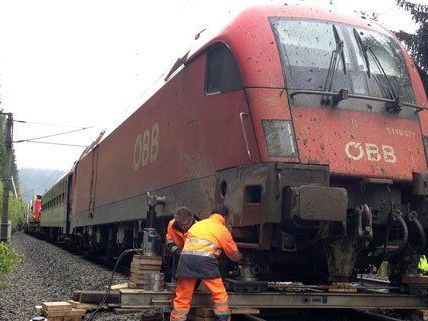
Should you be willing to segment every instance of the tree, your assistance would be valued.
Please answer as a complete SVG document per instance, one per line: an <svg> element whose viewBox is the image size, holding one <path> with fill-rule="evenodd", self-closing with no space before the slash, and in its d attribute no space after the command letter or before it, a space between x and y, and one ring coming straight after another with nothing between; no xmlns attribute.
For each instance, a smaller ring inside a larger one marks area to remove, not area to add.
<svg viewBox="0 0 428 321"><path fill-rule="evenodd" d="M12 223L12 229L13 231L17 230L21 222L25 208L25 204L22 199L22 195L15 199L13 192L9 194L9 218ZM5 136L6 120L4 115L0 115L0 178L1 178L3 174L5 165L5 156L6 152L5 141ZM14 179L15 186L19 194L20 189L19 182L19 175L16 163L16 157L15 152L16 151L12 150L11 161L11 174ZM3 191L3 184L0 179L0 195L2 195ZM3 201L0 196L0 208Z"/></svg>
<svg viewBox="0 0 428 321"><path fill-rule="evenodd" d="M417 67L425 87L425 91L428 92L428 5L416 4L412 2L404 0L396 0L397 5L409 12L412 16L412 20L420 26L414 35L401 30L395 33L398 39L404 43L413 59Z"/></svg>

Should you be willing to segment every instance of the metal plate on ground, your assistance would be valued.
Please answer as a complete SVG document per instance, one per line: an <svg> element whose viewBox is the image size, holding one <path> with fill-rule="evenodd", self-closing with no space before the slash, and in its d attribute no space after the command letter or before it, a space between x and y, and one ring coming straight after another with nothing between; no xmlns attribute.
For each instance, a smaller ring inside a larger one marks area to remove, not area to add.
<svg viewBox="0 0 428 321"><path fill-rule="evenodd" d="M361 309L370 309L374 308L385 309L425 309L428 305L428 296L407 295L397 294L385 294L375 293L371 294L353 293L309 293L295 292L279 293L275 292L259 293L237 293L229 292L229 306L232 308L263 308L267 309L288 308L327 308L334 309L338 308ZM139 290L124 289L120 290L121 296L121 308L127 308L150 307L170 307L171 303L175 296L175 293L168 291L159 292ZM208 308L212 307L212 301L210 293L196 292L193 294L192 307L197 308Z"/></svg>

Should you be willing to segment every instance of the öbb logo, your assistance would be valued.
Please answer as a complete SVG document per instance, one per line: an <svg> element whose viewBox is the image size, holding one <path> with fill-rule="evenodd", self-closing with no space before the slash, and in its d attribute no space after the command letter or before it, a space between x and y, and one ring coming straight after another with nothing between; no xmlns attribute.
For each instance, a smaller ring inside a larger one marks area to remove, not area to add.
<svg viewBox="0 0 428 321"><path fill-rule="evenodd" d="M387 163L396 163L397 159L394 151L392 147L388 145L381 145L381 147L375 144L370 143L348 142L345 146L345 153L347 157L355 161L361 160L366 156L368 161L378 162L382 160Z"/></svg>
<svg viewBox="0 0 428 321"><path fill-rule="evenodd" d="M140 168L145 167L147 164L155 162L157 160L159 147L159 123L155 123L151 128L144 130L143 134L141 134L136 137L133 154L133 160L134 170L136 171Z"/></svg>

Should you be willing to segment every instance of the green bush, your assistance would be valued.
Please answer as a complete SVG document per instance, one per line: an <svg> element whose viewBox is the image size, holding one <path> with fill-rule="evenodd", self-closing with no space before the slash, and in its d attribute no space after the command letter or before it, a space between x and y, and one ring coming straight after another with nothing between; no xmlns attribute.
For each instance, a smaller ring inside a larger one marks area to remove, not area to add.
<svg viewBox="0 0 428 321"><path fill-rule="evenodd" d="M0 242L0 276L10 273L22 262L22 256L15 251L9 244L2 242Z"/></svg>
<svg viewBox="0 0 428 321"><path fill-rule="evenodd" d="M22 224L23 217L26 206L22 199L10 196L9 199L9 219L11 220L12 226L12 232L14 232L18 230L20 225Z"/></svg>

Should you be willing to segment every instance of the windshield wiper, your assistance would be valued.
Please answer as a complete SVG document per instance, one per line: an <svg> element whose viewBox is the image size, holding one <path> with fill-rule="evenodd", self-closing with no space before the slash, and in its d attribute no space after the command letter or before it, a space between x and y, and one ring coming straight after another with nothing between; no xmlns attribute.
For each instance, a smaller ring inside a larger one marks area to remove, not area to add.
<svg viewBox="0 0 428 321"><path fill-rule="evenodd" d="M382 74L386 80L388 85L388 90L390 98L394 101L391 103L387 103L386 105L386 109L391 112L395 113L399 113L402 109L400 106L399 101L399 97L395 92L394 88L382 65L373 50L369 47L368 46L368 50L372 56L379 68Z"/></svg>
<svg viewBox="0 0 428 321"><path fill-rule="evenodd" d="M333 23L332 27L335 40L336 44L336 48L332 53L324 86L323 91L331 92L333 84L334 77L339 63L339 55L342 62L343 70L344 74L346 74L346 68L344 52L344 41L340 37L336 26ZM332 101L334 106L335 105L342 100L347 99L347 90L342 90L339 92L343 94L341 94L333 97ZM321 98L321 103L326 105L330 105L330 96L326 96Z"/></svg>
<svg viewBox="0 0 428 321"><path fill-rule="evenodd" d="M374 52L371 47L365 45L357 30L353 27L353 33L360 48L364 56L367 68L367 72L369 79L371 75L369 60L367 52L369 52L374 60L379 69L383 76L386 80L388 87L386 91L384 84L377 78L376 74L373 73L375 80L378 84L379 88L385 92L387 92L391 100L386 103L386 110L393 113L399 113L402 109L399 100L399 96L395 94L394 88L382 65Z"/></svg>
<svg viewBox="0 0 428 321"><path fill-rule="evenodd" d="M359 47L363 54L367 70L367 74L369 78L371 77L371 73L369 60L367 52L368 48L367 47L363 42L358 32L354 27L353 29L353 33Z"/></svg>
<svg viewBox="0 0 428 321"><path fill-rule="evenodd" d="M334 98L341 95L346 95L346 99L350 98L362 100L369 100L374 101L383 102L387 104L394 104L398 102L392 99L362 95L355 94L351 94L345 89L341 89L338 93L334 92L330 92L313 90L294 90L289 93L289 97L294 100L294 96L301 95L301 94L312 95L329 96ZM428 110L428 108L418 105L410 103L403 102L399 102L399 108L406 107L413 108L415 109L415 113L419 112L423 110Z"/></svg>

